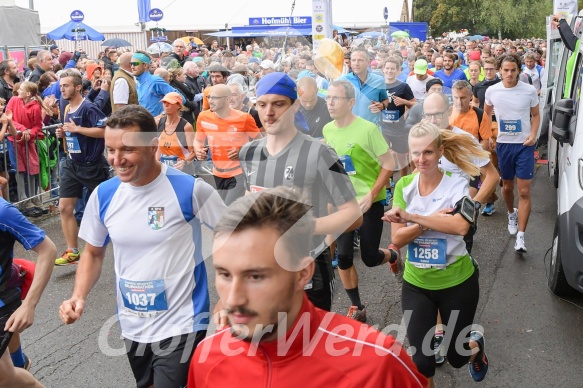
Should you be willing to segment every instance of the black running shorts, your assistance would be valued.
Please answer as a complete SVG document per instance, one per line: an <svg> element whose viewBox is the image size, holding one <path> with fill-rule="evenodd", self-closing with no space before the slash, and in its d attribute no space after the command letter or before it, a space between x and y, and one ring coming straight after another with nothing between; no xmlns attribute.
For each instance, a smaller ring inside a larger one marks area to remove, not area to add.
<svg viewBox="0 0 583 388"><path fill-rule="evenodd" d="M62 163L59 194L61 198L79 198L82 194L84 186L90 193L101 183L109 178L109 168L105 159L96 163L80 163L74 161L67 157Z"/></svg>
<svg viewBox="0 0 583 388"><path fill-rule="evenodd" d="M137 388L147 388L153 385L155 388L169 388L186 387L188 378L188 372L192 356L196 347L206 335L206 331L200 331L189 334L168 338L156 343L140 343L125 339L125 343L127 354L134 376L136 380Z"/></svg>

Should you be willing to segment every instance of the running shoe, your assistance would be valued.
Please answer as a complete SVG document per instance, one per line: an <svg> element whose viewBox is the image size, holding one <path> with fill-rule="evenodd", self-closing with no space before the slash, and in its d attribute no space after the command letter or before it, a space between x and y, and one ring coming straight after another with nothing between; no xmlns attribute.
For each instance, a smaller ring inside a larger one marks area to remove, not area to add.
<svg viewBox="0 0 583 388"><path fill-rule="evenodd" d="M43 212L42 209L32 207L34 208L27 209L23 211L22 210L22 214L26 217L29 217L34 218L42 216Z"/></svg>
<svg viewBox="0 0 583 388"><path fill-rule="evenodd" d="M80 258L80 252L75 253L70 249L66 249L61 256L55 260L55 266L64 266L72 264L77 264Z"/></svg>
<svg viewBox="0 0 583 388"><path fill-rule="evenodd" d="M388 263L390 268L391 273L394 275L397 281L402 281L403 273L403 264L400 258L400 252L398 248L393 244L390 244L388 248L389 251L391 251L391 258L393 258L393 252L395 256L396 254L396 260L394 260L394 262L389 261Z"/></svg>
<svg viewBox="0 0 583 388"><path fill-rule="evenodd" d="M495 203L487 203L482 211L482 215L486 216L490 216L494 214L496 210L494 204Z"/></svg>
<svg viewBox="0 0 583 388"><path fill-rule="evenodd" d="M514 212L512 214L508 212L508 230L511 235L516 235L518 231L518 217L517 219L518 212L517 208L514 208Z"/></svg>
<svg viewBox="0 0 583 388"><path fill-rule="evenodd" d="M348 311L347 316L348 317L363 323L366 323L367 319L366 310L363 305L363 309L358 309L358 307L356 306L351 306Z"/></svg>
<svg viewBox="0 0 583 388"><path fill-rule="evenodd" d="M514 248L516 252L521 253L526 253L527 251L526 247L525 246L525 240L523 235L521 236L517 236Z"/></svg>
<svg viewBox="0 0 583 388"><path fill-rule="evenodd" d="M443 340L443 333L436 333L434 337L434 343L433 350L434 348L435 361L437 365L442 365L445 361L445 356L441 353L443 353L443 348L442 344Z"/></svg>
<svg viewBox="0 0 583 388"><path fill-rule="evenodd" d="M361 237L360 236L360 229L358 229L354 230L353 246L356 248L360 248Z"/></svg>
<svg viewBox="0 0 583 388"><path fill-rule="evenodd" d="M485 344L485 340L483 334L477 331L472 331L470 335L470 339L477 342L480 350L476 355L473 362L469 363L469 371L474 381L478 382L482 381L487 373L488 369L488 359L484 350Z"/></svg>

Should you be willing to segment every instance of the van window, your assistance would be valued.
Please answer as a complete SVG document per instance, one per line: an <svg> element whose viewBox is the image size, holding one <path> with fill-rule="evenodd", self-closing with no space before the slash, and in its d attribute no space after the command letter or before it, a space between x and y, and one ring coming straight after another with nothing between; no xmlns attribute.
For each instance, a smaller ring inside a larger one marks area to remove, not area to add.
<svg viewBox="0 0 583 388"><path fill-rule="evenodd" d="M546 67L547 67L546 71L548 76L547 81L547 87L549 88L554 86L556 78L558 74L558 67L560 56L561 49L563 45L560 39L550 40L549 55L549 61Z"/></svg>

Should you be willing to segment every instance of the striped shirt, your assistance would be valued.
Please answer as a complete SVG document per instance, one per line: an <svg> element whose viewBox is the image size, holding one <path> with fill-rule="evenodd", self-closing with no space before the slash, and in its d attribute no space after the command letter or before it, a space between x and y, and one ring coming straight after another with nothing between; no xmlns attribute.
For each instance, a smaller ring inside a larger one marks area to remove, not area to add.
<svg viewBox="0 0 583 388"><path fill-rule="evenodd" d="M306 197L307 204L312 206L312 214L317 218L328 215L328 203L337 207L355 198L356 193L343 166L334 150L325 144L307 135L298 132L292 141L280 152L276 155L269 155L266 146L267 138L258 139L247 144L240 149L239 157L245 178L246 189L251 192L256 192L264 189L282 186L301 189ZM333 280L334 276L330 261L325 254L328 249L324 242L324 235L314 236L311 255L328 270L328 278ZM319 290L330 285L324 284L321 265L316 265L313 279L313 290Z"/></svg>
<svg viewBox="0 0 583 388"><path fill-rule="evenodd" d="M246 144L241 150L239 155L245 177L247 191L254 192L269 188L283 186L301 189L307 197L307 201L312 207L313 215L317 218L328 215L328 203L337 207L355 198L356 194L352 185L337 155L334 150L318 140L298 132L294 139L277 155L269 155L266 147L267 137Z"/></svg>

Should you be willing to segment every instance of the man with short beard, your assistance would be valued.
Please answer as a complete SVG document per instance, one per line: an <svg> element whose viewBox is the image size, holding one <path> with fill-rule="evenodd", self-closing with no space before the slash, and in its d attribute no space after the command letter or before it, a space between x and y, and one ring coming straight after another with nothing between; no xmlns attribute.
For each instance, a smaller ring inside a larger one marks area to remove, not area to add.
<svg viewBox="0 0 583 388"><path fill-rule="evenodd" d="M446 52L443 56L443 69L439 71L435 72L434 76L441 79L443 81L444 85L443 85L446 90L450 90L454 82L458 80L467 80L467 79L463 71L455 67L455 57L453 53Z"/></svg>
<svg viewBox="0 0 583 388"><path fill-rule="evenodd" d="M6 100L5 104L7 105L9 100L13 97L13 86L18 80L17 74L18 72L18 68L13 60L5 60L0 63L0 97Z"/></svg>
<svg viewBox="0 0 583 388"><path fill-rule="evenodd" d="M318 229L317 221L302 197L302 190L279 187L243 197L228 208L215 228L213 255L213 263L216 276L215 285L226 312L229 328L205 339L199 344L191 361L188 382L188 387L219 386L233 386L250 387L266 381L273 386L312 386L317 382L330 382L342 375L349 378L349 386L368 386L394 388L426 387L427 379L420 374L402 345L393 338L354 320L316 308L304 294L304 288L311 284L314 273L314 262L310 248ZM341 352L337 352L329 345L334 342Z"/></svg>

